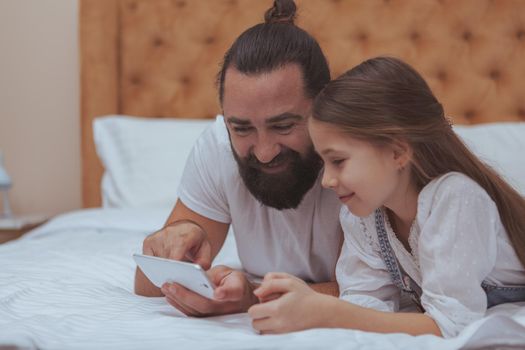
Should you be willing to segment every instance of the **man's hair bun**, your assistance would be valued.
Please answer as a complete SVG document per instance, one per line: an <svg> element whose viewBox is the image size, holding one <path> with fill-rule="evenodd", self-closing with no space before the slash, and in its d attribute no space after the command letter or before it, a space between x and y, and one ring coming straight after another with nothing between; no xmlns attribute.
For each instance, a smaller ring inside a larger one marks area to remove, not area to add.
<svg viewBox="0 0 525 350"><path fill-rule="evenodd" d="M269 24L276 23L282 23L293 24L296 16L296 5L293 0L275 0L272 8L268 9L265 14L265 23Z"/></svg>

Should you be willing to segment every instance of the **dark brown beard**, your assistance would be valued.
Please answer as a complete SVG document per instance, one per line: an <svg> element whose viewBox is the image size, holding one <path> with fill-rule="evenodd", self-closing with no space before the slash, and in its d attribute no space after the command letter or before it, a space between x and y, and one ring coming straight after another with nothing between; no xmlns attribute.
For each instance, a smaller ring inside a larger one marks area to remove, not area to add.
<svg viewBox="0 0 525 350"><path fill-rule="evenodd" d="M273 174L265 173L262 169L263 165L251 152L246 158L241 158L235 151L232 145L232 152L237 163L242 180L252 195L262 204L280 210L297 208L304 196L313 186L317 178L322 167L322 160L311 146L304 158L297 152L289 148L283 147L282 151L270 162L270 165L278 165L283 163L287 163L286 169L279 173Z"/></svg>

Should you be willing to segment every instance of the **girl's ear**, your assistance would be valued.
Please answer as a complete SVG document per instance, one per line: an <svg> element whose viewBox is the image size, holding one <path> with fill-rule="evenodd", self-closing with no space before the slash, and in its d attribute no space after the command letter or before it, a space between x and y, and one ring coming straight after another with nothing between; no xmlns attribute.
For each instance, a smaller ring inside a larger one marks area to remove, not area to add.
<svg viewBox="0 0 525 350"><path fill-rule="evenodd" d="M394 156L394 160L397 164L399 168L399 169L403 169L408 163L411 159L413 154L412 149L408 143L409 142L403 141L395 141L392 145L393 154Z"/></svg>

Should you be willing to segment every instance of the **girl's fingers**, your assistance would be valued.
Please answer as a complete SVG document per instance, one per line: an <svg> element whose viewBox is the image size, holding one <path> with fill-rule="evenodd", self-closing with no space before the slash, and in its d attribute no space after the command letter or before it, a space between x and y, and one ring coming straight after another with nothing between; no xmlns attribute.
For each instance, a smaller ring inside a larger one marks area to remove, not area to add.
<svg viewBox="0 0 525 350"><path fill-rule="evenodd" d="M254 319L252 322L252 327L256 330L263 334L268 334L272 331L273 323L272 319L270 318L265 318L263 319Z"/></svg>
<svg viewBox="0 0 525 350"><path fill-rule="evenodd" d="M274 294L267 295L263 298L259 298L259 302L261 303L265 303L279 298L279 297L283 295L284 294L278 293L272 293Z"/></svg>
<svg viewBox="0 0 525 350"><path fill-rule="evenodd" d="M253 321L267 318L271 317L274 313L276 309L275 301L274 301L262 304L256 304L251 306L248 310L248 314Z"/></svg>
<svg viewBox="0 0 525 350"><path fill-rule="evenodd" d="M289 292L293 289L295 281L293 279L285 277L277 278L265 280L263 282L255 291L254 289L254 294L260 299L266 299L269 295L274 294L283 294Z"/></svg>
<svg viewBox="0 0 525 350"><path fill-rule="evenodd" d="M269 317L270 318L258 319L252 321L252 327L256 330L261 334L279 334L284 333L289 331L288 327L283 327L282 323L277 318Z"/></svg>
<svg viewBox="0 0 525 350"><path fill-rule="evenodd" d="M263 281L274 279L291 278L293 278L293 276L287 273L281 272L269 272L271 273L267 273L264 278Z"/></svg>

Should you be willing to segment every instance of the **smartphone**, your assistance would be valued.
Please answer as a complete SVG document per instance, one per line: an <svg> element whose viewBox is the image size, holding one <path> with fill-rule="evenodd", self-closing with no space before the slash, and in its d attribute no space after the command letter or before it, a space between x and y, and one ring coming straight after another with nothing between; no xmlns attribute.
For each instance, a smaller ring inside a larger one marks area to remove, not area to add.
<svg viewBox="0 0 525 350"><path fill-rule="evenodd" d="M208 277L204 270L200 266L196 264L168 259L140 254L133 254L133 257L138 266L150 281L156 286L160 288L165 283L175 282L206 298L213 299L213 294L215 287Z"/></svg>

